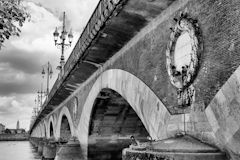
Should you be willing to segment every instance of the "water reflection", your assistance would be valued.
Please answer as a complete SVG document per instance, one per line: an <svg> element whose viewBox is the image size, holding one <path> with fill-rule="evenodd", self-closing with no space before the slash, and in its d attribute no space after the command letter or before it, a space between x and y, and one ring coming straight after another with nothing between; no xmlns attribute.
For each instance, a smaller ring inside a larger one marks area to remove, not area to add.
<svg viewBox="0 0 240 160"><path fill-rule="evenodd" d="M37 153L37 149L30 144L30 142L26 141L2 141L4 142L0 142L0 160L18 160L16 159L23 160L41 160L41 156Z"/></svg>

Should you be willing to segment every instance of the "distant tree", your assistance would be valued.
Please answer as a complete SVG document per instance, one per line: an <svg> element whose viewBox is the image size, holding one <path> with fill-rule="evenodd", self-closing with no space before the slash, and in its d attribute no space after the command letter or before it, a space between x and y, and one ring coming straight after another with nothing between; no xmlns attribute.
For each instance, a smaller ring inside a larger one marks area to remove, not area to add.
<svg viewBox="0 0 240 160"><path fill-rule="evenodd" d="M20 31L21 33L20 27L24 26L23 25L23 24L29 16L24 7L21 5L20 0L0 0L0 50L5 40L10 38L10 36L20 36Z"/></svg>
<svg viewBox="0 0 240 160"><path fill-rule="evenodd" d="M5 133L7 134L11 134L11 131L7 128L6 130L5 128Z"/></svg>

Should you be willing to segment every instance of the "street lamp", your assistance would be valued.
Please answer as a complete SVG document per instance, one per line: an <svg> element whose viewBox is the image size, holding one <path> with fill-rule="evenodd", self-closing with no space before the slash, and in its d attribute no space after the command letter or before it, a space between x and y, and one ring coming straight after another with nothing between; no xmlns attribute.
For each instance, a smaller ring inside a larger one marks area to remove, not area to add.
<svg viewBox="0 0 240 160"><path fill-rule="evenodd" d="M43 66L42 73L42 77L44 78L45 73L47 77L47 85L46 94L48 97L49 91L49 79L53 77L52 76L53 73L51 64L48 62L47 64ZM46 73L45 71L46 68Z"/></svg>
<svg viewBox="0 0 240 160"><path fill-rule="evenodd" d="M45 94L47 93L43 91L42 87L42 83L41 82L41 87L40 91L36 92L38 93L38 101L40 102L40 106L41 108L43 103L41 102L43 102L44 94Z"/></svg>
<svg viewBox="0 0 240 160"><path fill-rule="evenodd" d="M62 28L61 35L59 34L57 26L53 34L54 38L55 46L59 47L61 48L61 52L60 65L58 68L60 68L62 70L65 63L64 56L64 50L66 47L70 47L73 39L73 35L72 30L71 28L69 32L66 31L65 24L65 12L63 12L63 23ZM67 36L68 38L69 43L68 44L65 42L66 38ZM58 40L60 37L60 42L58 42Z"/></svg>

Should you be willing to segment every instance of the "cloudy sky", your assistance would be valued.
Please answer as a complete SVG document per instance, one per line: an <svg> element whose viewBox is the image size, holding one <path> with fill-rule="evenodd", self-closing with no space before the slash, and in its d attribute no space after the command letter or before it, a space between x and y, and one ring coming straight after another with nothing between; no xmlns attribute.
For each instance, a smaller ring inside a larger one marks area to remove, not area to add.
<svg viewBox="0 0 240 160"><path fill-rule="evenodd" d="M34 101L37 96L37 92L40 88L42 82L44 89L46 89L46 79L43 79L41 75L42 66L47 64L48 60L52 65L54 74L50 83L50 87L55 82L58 72L55 68L59 65L60 57L60 50L55 47L52 34L56 26L61 26L62 22L62 14L65 10L67 21L67 28L73 28L74 38L73 43L74 45L96 6L99 0L25 0L22 4L27 7L27 10L31 16L31 20L25 23L23 27L21 28L22 32L20 37L13 37L4 43L5 46L0 50L0 123L3 123L8 128L15 128L18 119L20 122L20 127L28 130L33 109L36 106ZM71 52L73 47L70 47L65 54L65 58L67 58Z"/></svg>

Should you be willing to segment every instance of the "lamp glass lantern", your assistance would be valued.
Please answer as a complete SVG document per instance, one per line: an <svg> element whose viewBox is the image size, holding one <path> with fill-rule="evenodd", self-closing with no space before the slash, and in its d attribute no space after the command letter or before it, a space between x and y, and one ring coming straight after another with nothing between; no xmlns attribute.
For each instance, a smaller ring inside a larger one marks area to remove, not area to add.
<svg viewBox="0 0 240 160"><path fill-rule="evenodd" d="M57 27L56 28L53 34L54 38L55 44L56 45L59 35Z"/></svg>
<svg viewBox="0 0 240 160"><path fill-rule="evenodd" d="M45 72L44 67L42 70L42 76L44 79Z"/></svg>
<svg viewBox="0 0 240 160"><path fill-rule="evenodd" d="M71 29L68 35L69 43L71 45L73 38L73 36L72 29Z"/></svg>

